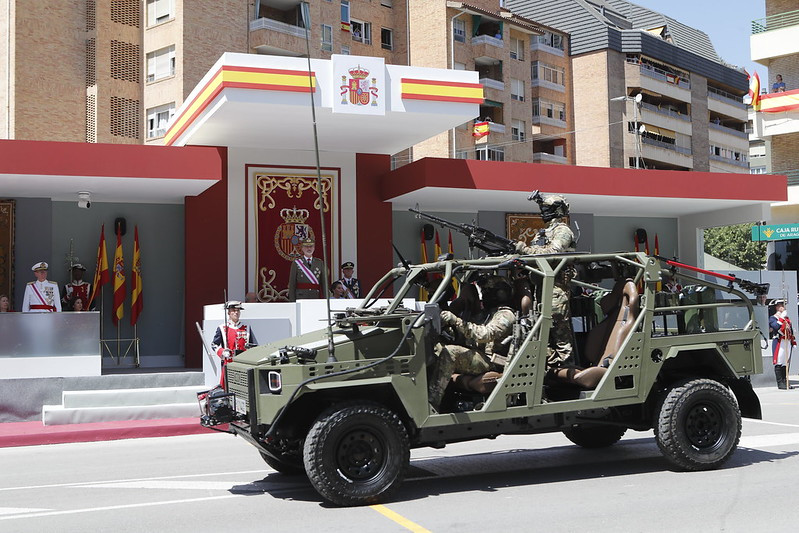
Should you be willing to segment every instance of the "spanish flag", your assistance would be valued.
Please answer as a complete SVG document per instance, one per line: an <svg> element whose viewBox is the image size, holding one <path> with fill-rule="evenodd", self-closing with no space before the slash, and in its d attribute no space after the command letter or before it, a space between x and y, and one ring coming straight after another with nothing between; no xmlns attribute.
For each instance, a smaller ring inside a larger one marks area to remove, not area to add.
<svg viewBox="0 0 799 533"><path fill-rule="evenodd" d="M86 306L86 310L90 309L92 303L101 287L109 282L110 278L108 265L106 244L104 234L104 223L101 228L101 232L97 255L95 271L92 286L92 292L90 296L89 301Z"/></svg>
<svg viewBox="0 0 799 533"><path fill-rule="evenodd" d="M142 285L141 272L141 263L138 230L136 225L134 233L134 246L132 272L131 293L131 326L135 325L143 309Z"/></svg>
<svg viewBox="0 0 799 533"><path fill-rule="evenodd" d="M749 81L749 90L747 96L744 97L744 103L752 106L755 111L760 110L761 90L761 84L759 76L756 71L752 76L747 73Z"/></svg>
<svg viewBox="0 0 799 533"><path fill-rule="evenodd" d="M124 315L124 310L123 306L126 293L124 266L120 229L117 226L117 242L114 259L113 289L114 287L113 299L112 320L114 325L118 327L119 321Z"/></svg>
<svg viewBox="0 0 799 533"><path fill-rule="evenodd" d="M477 122L474 124L472 136L476 138L480 138L489 135L490 131L489 121L484 121L482 122Z"/></svg>
<svg viewBox="0 0 799 533"><path fill-rule="evenodd" d="M420 228L421 242L421 263L423 264L428 262L428 258L426 245L424 233L424 228ZM427 290L423 287L420 286L419 291L419 301L428 301L429 297Z"/></svg>

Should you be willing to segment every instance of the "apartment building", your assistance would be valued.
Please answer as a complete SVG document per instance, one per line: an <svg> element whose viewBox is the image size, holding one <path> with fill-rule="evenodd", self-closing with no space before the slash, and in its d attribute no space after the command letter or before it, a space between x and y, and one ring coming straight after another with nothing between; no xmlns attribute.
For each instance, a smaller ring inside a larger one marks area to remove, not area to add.
<svg viewBox="0 0 799 533"><path fill-rule="evenodd" d="M747 91L747 77L742 71L726 64L719 58L706 34L663 15L623 0L506 0L506 8L527 18L562 29L570 34L569 54L573 76L575 147L577 165L726 172L748 172L747 110L742 100Z"/></svg>

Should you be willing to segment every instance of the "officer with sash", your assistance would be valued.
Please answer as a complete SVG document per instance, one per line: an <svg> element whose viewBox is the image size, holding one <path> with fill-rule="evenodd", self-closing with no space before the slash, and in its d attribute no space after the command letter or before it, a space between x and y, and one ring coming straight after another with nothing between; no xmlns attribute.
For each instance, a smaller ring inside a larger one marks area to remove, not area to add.
<svg viewBox="0 0 799 533"><path fill-rule="evenodd" d="M321 259L313 257L315 246L315 241L310 238L306 238L301 243L302 256L294 260L291 264L288 287L289 291L288 299L292 302L302 299L316 299L325 297L322 287L324 264Z"/></svg>
<svg viewBox="0 0 799 533"><path fill-rule="evenodd" d="M66 309L73 309L74 302L78 299L82 300L84 305L88 303L91 292L91 283L83 281L83 276L86 269L81 263L72 265L71 274L72 278L71 282L65 285L64 290L64 295L62 299L62 303Z"/></svg>
<svg viewBox="0 0 799 533"><path fill-rule="evenodd" d="M342 264L341 267L343 277L339 280L346 290L345 294L345 298L356 299L361 297L361 290L360 281L356 278L353 277L354 263L349 261Z"/></svg>
<svg viewBox="0 0 799 533"><path fill-rule="evenodd" d="M43 261L36 264L32 268L37 281L27 283L23 299L22 308L22 312L61 312L61 299L58 284L47 280L49 265Z"/></svg>

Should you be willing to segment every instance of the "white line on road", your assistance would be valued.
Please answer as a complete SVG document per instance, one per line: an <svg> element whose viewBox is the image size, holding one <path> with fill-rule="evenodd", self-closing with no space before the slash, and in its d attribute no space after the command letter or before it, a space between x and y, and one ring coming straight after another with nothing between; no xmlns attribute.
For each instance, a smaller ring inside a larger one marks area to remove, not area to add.
<svg viewBox="0 0 799 533"><path fill-rule="evenodd" d="M4 507L0 507L0 516L5 515L16 514L29 513L47 511L51 509L35 508L18 508Z"/></svg>
<svg viewBox="0 0 799 533"><path fill-rule="evenodd" d="M788 433L784 434L761 435L742 437L739 444L740 447L749 448L764 448L788 445L799 444L799 433Z"/></svg>
<svg viewBox="0 0 799 533"><path fill-rule="evenodd" d="M794 427L799 428L799 425L795 424L791 424L775 422L753 419L748 419L747 417L746 422L751 422L763 424L774 425L788 427Z"/></svg>
<svg viewBox="0 0 799 533"><path fill-rule="evenodd" d="M151 480L149 481L141 481L110 483L102 483L77 486L73 488L100 488L104 489L113 488L127 488L153 490L167 489L188 490L217 490L226 491L235 490L241 492L264 492L265 488L257 482L231 481L190 481L168 480Z"/></svg>

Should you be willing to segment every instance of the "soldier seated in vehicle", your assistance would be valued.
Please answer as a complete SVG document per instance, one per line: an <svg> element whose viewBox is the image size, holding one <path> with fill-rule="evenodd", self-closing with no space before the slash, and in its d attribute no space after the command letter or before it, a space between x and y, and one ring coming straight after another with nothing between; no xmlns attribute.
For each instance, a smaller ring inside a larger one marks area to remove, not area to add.
<svg viewBox="0 0 799 533"><path fill-rule="evenodd" d="M508 280L499 276L493 276L483 280L480 286L482 293L482 302L486 315L482 323L465 321L449 311L442 311L441 316L442 327L449 326L455 331L456 337L455 343L444 345L438 343L434 348L437 358L428 386L428 400L435 410L439 409L447 386L455 373L477 375L490 371L503 372L509 344L502 342L512 335L515 313L509 306L512 300L512 287Z"/></svg>

